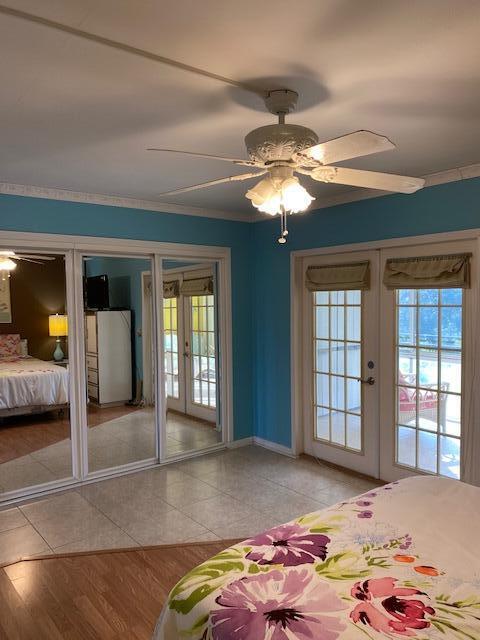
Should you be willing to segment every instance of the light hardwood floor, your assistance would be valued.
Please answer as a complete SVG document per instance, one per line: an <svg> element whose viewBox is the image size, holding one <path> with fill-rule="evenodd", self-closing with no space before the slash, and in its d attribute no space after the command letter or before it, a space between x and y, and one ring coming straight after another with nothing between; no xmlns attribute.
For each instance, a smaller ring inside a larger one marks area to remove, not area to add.
<svg viewBox="0 0 480 640"><path fill-rule="evenodd" d="M5 640L149 640L168 593L177 581L192 568L228 546L234 541L220 541L212 543L199 543L151 549L81 555L20 562L0 570L0 639Z"/></svg>

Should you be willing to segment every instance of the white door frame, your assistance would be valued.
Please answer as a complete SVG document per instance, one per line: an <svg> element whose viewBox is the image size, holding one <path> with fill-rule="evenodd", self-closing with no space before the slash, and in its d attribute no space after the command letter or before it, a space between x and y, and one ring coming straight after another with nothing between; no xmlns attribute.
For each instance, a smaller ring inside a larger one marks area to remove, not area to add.
<svg viewBox="0 0 480 640"><path fill-rule="evenodd" d="M232 342L231 287L231 251L229 247L208 246L71 235L0 231L0 246L6 248L33 249L39 252L57 252L66 256L66 271L67 305L71 330L68 337L69 353L71 414L73 473L71 478L50 482L27 490L21 489L5 493L0 500L1 504L8 504L35 495L42 495L102 478L120 475L166 462L165 405L163 398L163 340L158 340L156 366L156 397L157 415L161 426L156 459L131 463L116 468L87 473L88 453L86 438L86 381L83 314L83 275L82 254L106 255L127 257L154 256L153 280L156 303L154 307L154 320L157 336L163 336L163 314L157 311L163 307L162 260L169 259L211 263L215 262L219 265L218 292L221 301L219 316L221 339L220 359L222 400L221 404L222 442L204 449L201 453L222 448L233 439ZM198 455L199 451L168 458L168 462Z"/></svg>
<svg viewBox="0 0 480 640"><path fill-rule="evenodd" d="M304 262L307 257L367 250L378 250L417 245L423 245L427 246L436 243L450 243L455 241L470 240L475 241L479 258L475 270L477 284L480 280L480 228L404 237L370 242L354 243L294 251L290 255L291 295L291 446L293 455L298 455L303 452L303 428L304 420L303 391L304 367L302 359L302 304L304 281ZM469 439L472 460L480 460L480 429L470 434ZM471 464L464 481L480 485L480 471L473 468L475 464ZM478 337L471 351L471 360L480 363L480 340ZM472 414L468 421L473 422L480 412L480 400L472 398L472 404L477 403L475 407L471 409ZM480 316L480 307L479 292L476 291L475 304L478 311L475 320Z"/></svg>

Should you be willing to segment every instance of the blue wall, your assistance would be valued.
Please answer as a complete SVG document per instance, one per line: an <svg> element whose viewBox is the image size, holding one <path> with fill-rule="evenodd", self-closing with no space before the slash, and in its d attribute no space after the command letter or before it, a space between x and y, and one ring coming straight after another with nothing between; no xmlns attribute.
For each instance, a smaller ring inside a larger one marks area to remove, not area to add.
<svg viewBox="0 0 480 640"><path fill-rule="evenodd" d="M291 445L290 360L290 252L296 250L480 227L480 179L476 178L429 188L410 196L395 195L356 202L291 217L289 244L282 246L277 243L278 219L252 224L197 217L21 197L0 195L0 229L11 230L111 237L228 246L232 249L233 383L235 438L242 438L254 434L286 446Z"/></svg>
<svg viewBox="0 0 480 640"><path fill-rule="evenodd" d="M253 225L244 223L208 218L89 204L67 202L18 196L0 195L0 229L4 230L121 238L141 240L225 246L231 247L232 285L233 382L233 402L235 439L251 436L253 427L252 378L253 345L251 297Z"/></svg>
<svg viewBox="0 0 480 640"><path fill-rule="evenodd" d="M290 358L290 252L296 250L345 244L480 227L480 179L476 178L427 188L413 195L393 195L346 204L292 217L289 221L289 243L282 246L277 243L279 220L273 219L255 224L254 241L254 334L255 338L254 387L254 429L256 435L289 447L291 443Z"/></svg>

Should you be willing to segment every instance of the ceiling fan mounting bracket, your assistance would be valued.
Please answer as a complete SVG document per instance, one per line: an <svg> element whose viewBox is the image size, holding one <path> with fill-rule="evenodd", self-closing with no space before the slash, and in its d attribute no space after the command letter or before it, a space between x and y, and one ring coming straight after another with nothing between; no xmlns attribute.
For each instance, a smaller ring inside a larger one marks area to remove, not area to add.
<svg viewBox="0 0 480 640"><path fill-rule="evenodd" d="M289 114L296 109L298 98L298 93L288 89L283 89L279 90L273 90L268 92L265 98L265 104L268 111L275 115L279 116L280 123L283 124L285 115Z"/></svg>

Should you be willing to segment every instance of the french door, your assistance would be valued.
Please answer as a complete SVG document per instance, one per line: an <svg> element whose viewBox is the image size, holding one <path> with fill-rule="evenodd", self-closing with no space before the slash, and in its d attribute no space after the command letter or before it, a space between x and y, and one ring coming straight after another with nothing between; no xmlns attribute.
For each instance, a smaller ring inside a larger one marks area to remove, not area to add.
<svg viewBox="0 0 480 640"><path fill-rule="evenodd" d="M380 476L390 482L416 473L434 474L463 480L462 465L467 430L473 426L467 424L466 417L472 391L467 382L473 377L473 362L474 338L472 330L473 302L477 285L475 268L471 268L470 287L437 287L381 289L381 304L382 330L380 334L382 358L382 371L386 373L380 400ZM388 259L415 256L427 257L445 254L470 253L475 254L475 243L467 241L460 243L443 243L381 251L383 265Z"/></svg>
<svg viewBox="0 0 480 640"><path fill-rule="evenodd" d="M183 355L184 351L183 306L181 297L163 298L164 358L165 394L167 401L167 408L182 412L185 412L185 390L184 379L185 359Z"/></svg>
<svg viewBox="0 0 480 640"><path fill-rule="evenodd" d="M215 311L215 299L213 295L184 296L185 355L186 359L185 368L185 385L186 413L212 422L216 421L216 381L217 377Z"/></svg>
<svg viewBox="0 0 480 640"><path fill-rule="evenodd" d="M304 286L303 315L303 350L307 375L304 386L304 450L322 459L387 481L391 481L419 473L439 475L459 479L464 477L462 472L466 432L474 426L467 423L466 415L473 391L466 382L473 379L474 340L473 313L477 282L473 267L469 286L402 286L387 288L382 279L387 260L395 259L460 254L475 254L475 241L462 241L312 257L304 260L302 270L307 271L310 266L340 266L368 260L370 267L370 283L366 290L338 289L309 291Z"/></svg>
<svg viewBox="0 0 480 640"><path fill-rule="evenodd" d="M378 475L378 297L375 289L339 289L309 292L305 288L304 303L305 336L304 349L306 370L310 372L310 384L305 385L306 426L304 444L305 452L327 461L370 475ZM371 283L378 279L378 254L374 251L323 256L307 262L305 266L322 266L369 262Z"/></svg>
<svg viewBox="0 0 480 640"><path fill-rule="evenodd" d="M177 297L164 299L164 343L165 365L165 383L168 408L211 422L216 422L217 390L217 342L215 302L215 295L181 295Z"/></svg>

